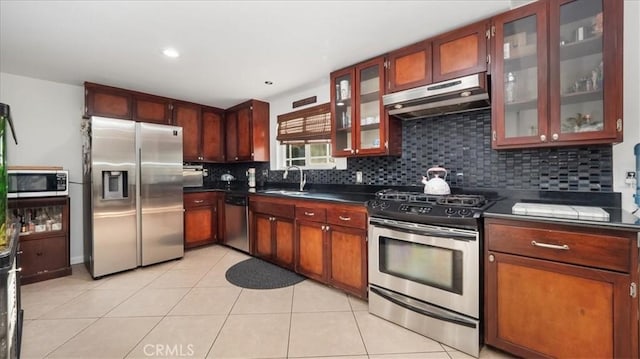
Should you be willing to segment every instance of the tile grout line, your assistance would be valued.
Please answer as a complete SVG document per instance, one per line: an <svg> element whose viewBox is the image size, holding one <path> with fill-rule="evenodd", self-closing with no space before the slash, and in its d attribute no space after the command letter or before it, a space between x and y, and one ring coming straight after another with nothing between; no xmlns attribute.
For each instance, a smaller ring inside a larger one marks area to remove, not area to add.
<svg viewBox="0 0 640 359"><path fill-rule="evenodd" d="M244 290L244 288L240 288L240 291L234 302L230 308L228 313L226 314L225 318L218 331L214 339L211 344L211 345L204 358L208 358L216 342L220 336L220 335L230 316L232 311ZM222 259L223 258L228 255L229 251L217 262L219 263Z"/></svg>
<svg viewBox="0 0 640 359"><path fill-rule="evenodd" d="M360 325L356 317L352 302L349 300L349 296L347 293L347 300L351 309L352 316L354 320L364 348L365 350L365 355L369 358L369 354L366 342L364 339Z"/></svg>
<svg viewBox="0 0 640 359"><path fill-rule="evenodd" d="M290 316L287 343L286 358L289 358L289 354L291 343L292 322L293 316L293 308L296 289L296 285L294 284L292 289L291 300L289 318Z"/></svg>

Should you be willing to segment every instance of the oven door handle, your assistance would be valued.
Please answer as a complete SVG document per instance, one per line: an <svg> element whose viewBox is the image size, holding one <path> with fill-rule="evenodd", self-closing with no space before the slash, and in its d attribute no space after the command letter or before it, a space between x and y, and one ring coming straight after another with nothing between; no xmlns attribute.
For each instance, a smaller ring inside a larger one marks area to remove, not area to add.
<svg viewBox="0 0 640 359"><path fill-rule="evenodd" d="M477 232L452 228L445 228L436 226L426 225L415 223L409 223L386 219L370 218L370 224L380 227L403 230L436 237L441 237L468 240L477 240Z"/></svg>
<svg viewBox="0 0 640 359"><path fill-rule="evenodd" d="M397 294L374 286L370 286L370 291L393 303L411 311L437 319L461 325L472 328L476 328L477 326L476 322L458 314L448 311L446 311L437 307L403 296Z"/></svg>

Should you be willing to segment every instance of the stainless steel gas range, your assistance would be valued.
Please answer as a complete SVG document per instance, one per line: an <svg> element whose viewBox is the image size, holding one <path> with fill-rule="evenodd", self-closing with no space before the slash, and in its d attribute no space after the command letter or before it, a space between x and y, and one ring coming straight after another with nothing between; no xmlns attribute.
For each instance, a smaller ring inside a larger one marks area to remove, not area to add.
<svg viewBox="0 0 640 359"><path fill-rule="evenodd" d="M493 203L481 195L453 195L439 196L420 193L385 190L377 193L376 198L367 203L369 215L369 312L474 356L478 357L481 340L480 333L480 274L481 213Z"/></svg>

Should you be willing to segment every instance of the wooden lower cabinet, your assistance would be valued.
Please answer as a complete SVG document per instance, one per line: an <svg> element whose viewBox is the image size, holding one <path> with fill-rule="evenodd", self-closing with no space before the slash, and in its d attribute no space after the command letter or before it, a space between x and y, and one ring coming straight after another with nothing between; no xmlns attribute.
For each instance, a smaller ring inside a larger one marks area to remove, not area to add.
<svg viewBox="0 0 640 359"><path fill-rule="evenodd" d="M250 251L253 255L278 264L289 269L294 269L294 204L287 204L275 199L263 200L253 197L250 201Z"/></svg>
<svg viewBox="0 0 640 359"><path fill-rule="evenodd" d="M297 250L296 271L309 277L323 282L327 282L327 276L326 263L327 259L326 236L325 225L321 223L302 220L298 220L297 225L296 246Z"/></svg>
<svg viewBox="0 0 640 359"><path fill-rule="evenodd" d="M18 255L21 269L20 275L22 285L72 274L70 263L70 253L69 230L70 226L69 209L69 197L44 197L42 198L32 198L10 199L8 202L10 222L21 220L21 231ZM52 221L45 225L43 217Z"/></svg>
<svg viewBox="0 0 640 359"><path fill-rule="evenodd" d="M301 201L296 207L296 223L297 229L296 244L296 271L309 277L343 290L362 298L367 298L367 286L366 211L363 206L336 205L324 202Z"/></svg>
<svg viewBox="0 0 640 359"><path fill-rule="evenodd" d="M487 344L524 357L576 357L609 358L638 357L638 299L631 296L632 287L638 283L638 249L636 245L636 233L533 222L486 219L485 224L485 238L487 245L485 256L485 339ZM601 263L601 257L608 260ZM612 270L604 266L618 268Z"/></svg>
<svg viewBox="0 0 640 359"><path fill-rule="evenodd" d="M218 225L219 221L218 200L221 195L217 192L194 192L194 193L184 193L184 205L185 209L184 216L184 244L185 248L191 248L203 245L214 243L218 241Z"/></svg>
<svg viewBox="0 0 640 359"><path fill-rule="evenodd" d="M367 258L366 235L367 221L366 208L362 205L338 205L324 201L306 200L258 195L251 195L249 200L250 250L251 254L292 270L307 277L343 290L363 299L367 299Z"/></svg>
<svg viewBox="0 0 640 359"><path fill-rule="evenodd" d="M361 297L366 297L367 283L367 260L366 231L360 228L353 228L338 226L329 226L328 235L328 252L330 255L328 269L328 282L334 286L353 293Z"/></svg>

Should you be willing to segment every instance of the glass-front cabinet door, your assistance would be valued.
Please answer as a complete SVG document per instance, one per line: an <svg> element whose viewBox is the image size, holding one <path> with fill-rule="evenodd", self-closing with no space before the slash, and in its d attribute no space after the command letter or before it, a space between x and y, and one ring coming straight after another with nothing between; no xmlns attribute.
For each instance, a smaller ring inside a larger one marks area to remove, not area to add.
<svg viewBox="0 0 640 359"><path fill-rule="evenodd" d="M547 33L546 2L541 1L514 10L494 18L495 34L495 48L492 117L493 125L492 142L494 146L521 144L536 144L546 141L547 125L547 101L548 97L547 76Z"/></svg>
<svg viewBox="0 0 640 359"><path fill-rule="evenodd" d="M623 65L615 54L621 52L616 49L618 45L615 27L621 22L621 17L614 17L618 9L622 7L621 1L613 0L560 0L552 3L550 10L550 84L551 91L550 104L550 141L572 141L606 139L615 139L621 132L620 112L622 97L619 84L622 79L617 77L621 72L614 67Z"/></svg>
<svg viewBox="0 0 640 359"><path fill-rule="evenodd" d="M356 113L357 120L356 154L380 153L384 151L384 126L380 126L384 121L384 110L381 102L383 85L384 58L378 58L356 66L356 70L358 105Z"/></svg>
<svg viewBox="0 0 640 359"><path fill-rule="evenodd" d="M348 68L331 74L331 82L332 86L331 91L332 115L332 134L333 156L348 156L355 153L354 134L354 127L355 109L353 105L353 101L355 89L353 85L355 76L355 72L353 68Z"/></svg>

